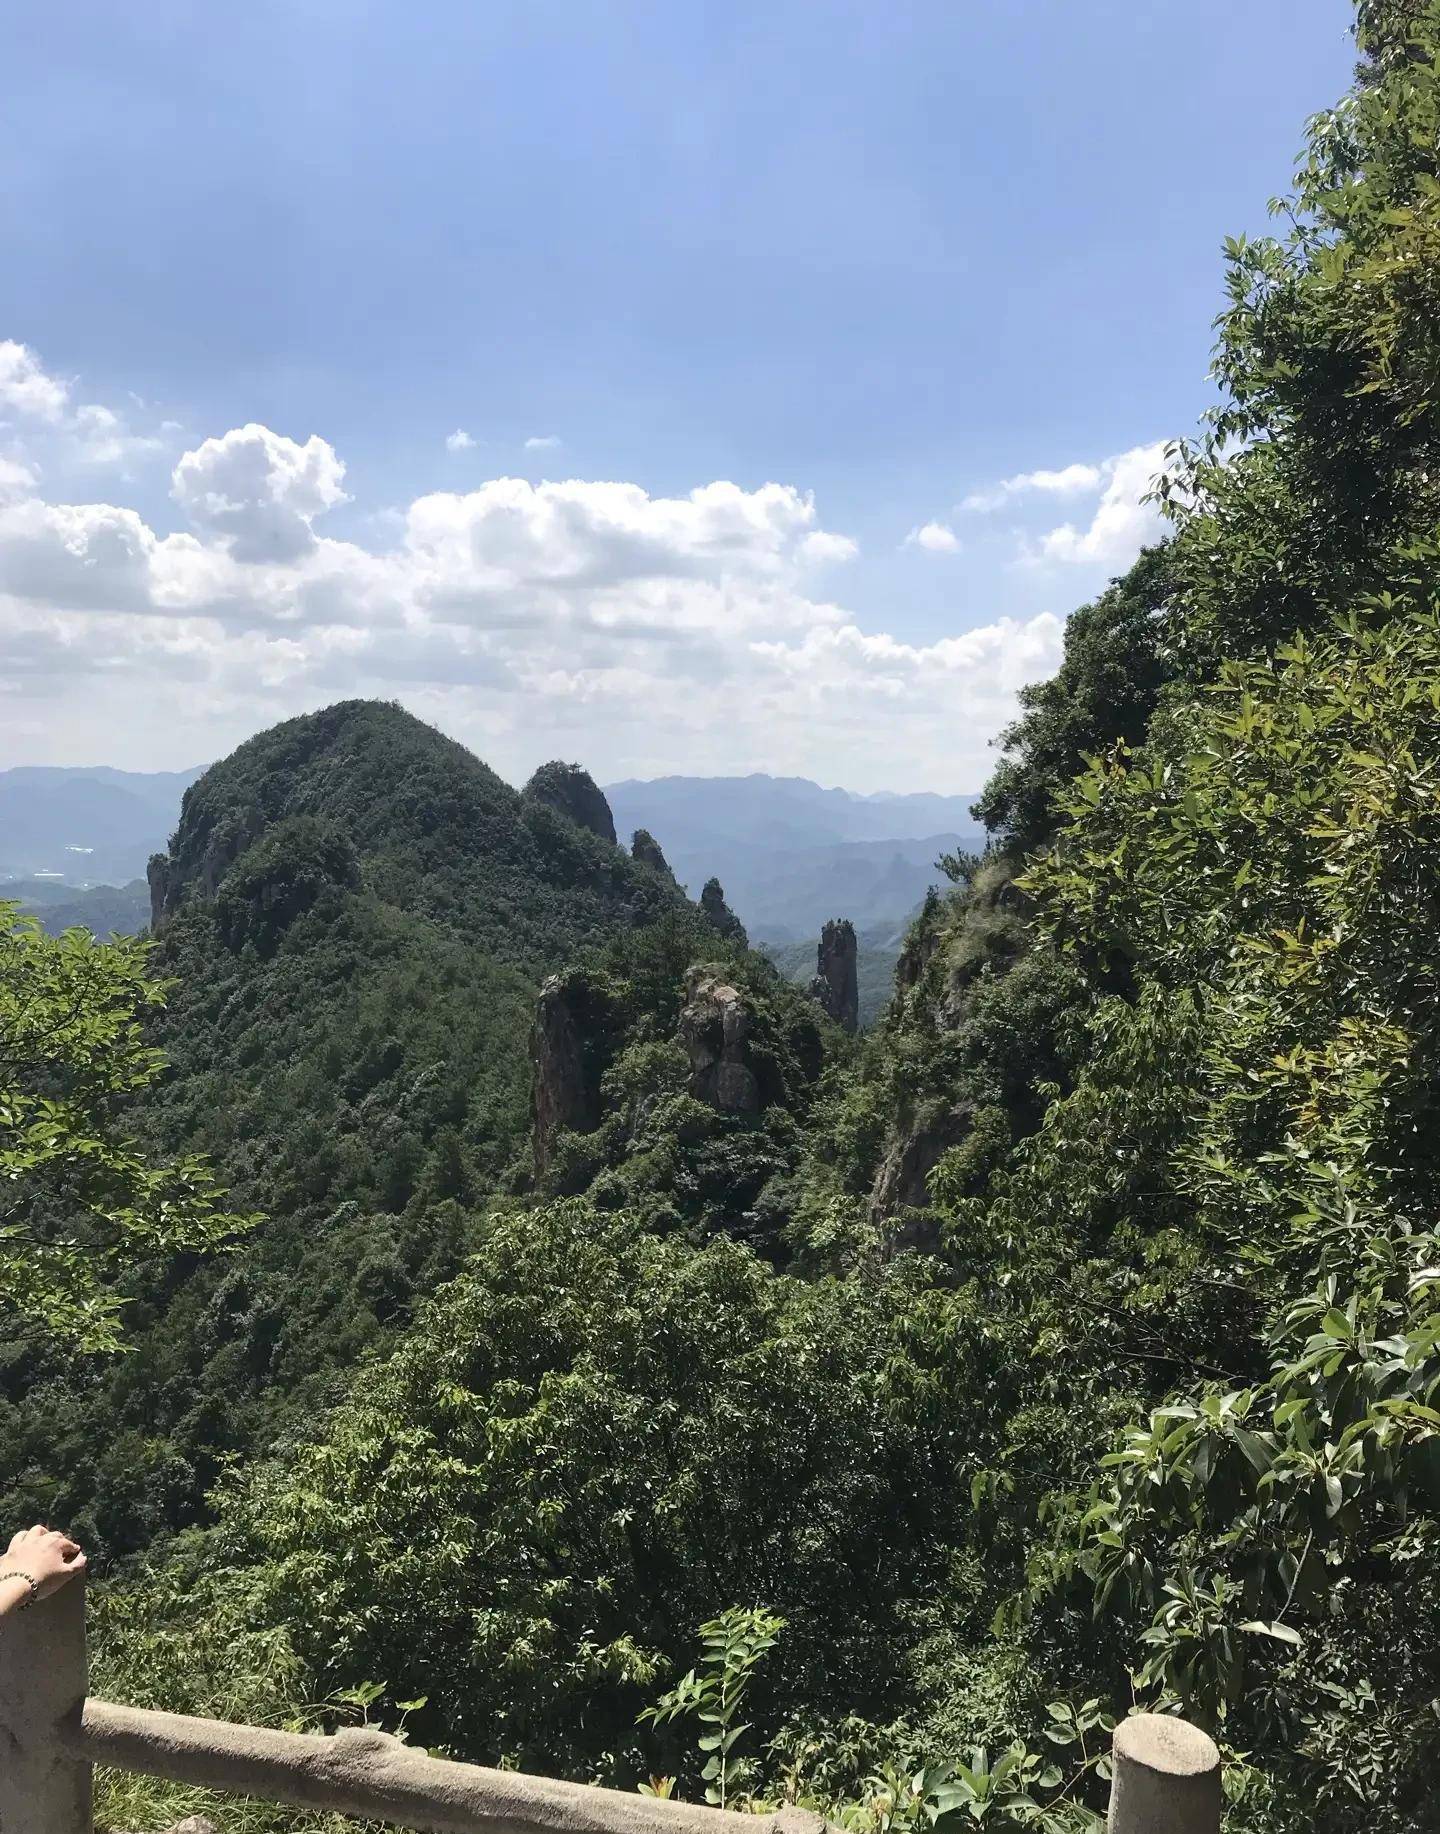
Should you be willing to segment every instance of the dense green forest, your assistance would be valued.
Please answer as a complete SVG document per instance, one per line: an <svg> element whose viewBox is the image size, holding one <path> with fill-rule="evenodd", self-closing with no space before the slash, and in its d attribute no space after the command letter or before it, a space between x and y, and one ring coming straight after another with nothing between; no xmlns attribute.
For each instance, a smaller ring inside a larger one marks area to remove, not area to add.
<svg viewBox="0 0 1440 1834"><path fill-rule="evenodd" d="M37 1254L45 1279L0 1293L0 1482L6 1515L60 1519L96 1546L95 1661L104 1690L141 1704L322 1727L362 1712L439 1750L620 1785L817 1805L861 1834L953 1823L1073 1831L1102 1825L1107 1727L1139 1702L1211 1728L1226 1756L1227 1828L1254 1834L1440 1827L1440 1239L1436 1239L1440 997L1440 0L1363 0L1354 89L1310 127L1276 238L1228 243L1211 416L1158 482L1171 532L1068 624L1060 672L1028 690L981 803L988 850L954 858L905 940L885 1015L853 1041L745 941L718 895L689 904L650 843L624 851L584 773L550 765L523 794L398 709L352 702L263 733L191 786L171 851L152 866L155 942L102 947L15 922L5 965L0 1076L0 1171L20 1194L3 1267ZM717 1757L697 1750L686 1681L705 1624L709 1651L745 1648L746 1731ZM111 1825L159 1827L200 1799L135 1778L107 1786ZM32 1029L93 984L92 1019ZM281 1826L278 1813L226 1804L227 1825Z"/></svg>

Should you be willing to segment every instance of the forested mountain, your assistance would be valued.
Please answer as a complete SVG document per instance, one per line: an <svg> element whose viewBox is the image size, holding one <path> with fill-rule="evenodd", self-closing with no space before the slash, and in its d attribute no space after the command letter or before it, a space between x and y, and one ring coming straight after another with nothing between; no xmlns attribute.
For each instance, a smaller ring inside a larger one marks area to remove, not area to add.
<svg viewBox="0 0 1440 1834"><path fill-rule="evenodd" d="M841 914L860 924L900 926L939 877L935 862L943 851L980 844L983 832L969 810L974 797L925 794L863 796L797 779L753 777L671 778L621 783L606 792L622 840L639 828L655 835L680 881L696 897L708 878L718 875L755 940L789 943L812 940L826 920ZM103 935L113 928L132 933L144 922L133 899L119 896L156 850L162 852L178 818L181 794L200 772L155 773L27 767L0 772L0 888L32 909L49 908L42 887L70 887L70 921L88 924ZM92 887L109 894L96 900L85 896Z"/></svg>
<svg viewBox="0 0 1440 1834"><path fill-rule="evenodd" d="M242 1203L270 1220L223 1263L158 1269L134 1293L135 1352L117 1371L100 1367L89 1384L59 1373L42 1409L31 1405L53 1367L17 1349L5 1377L4 1488L84 1523L109 1546L131 1546L194 1516L220 1456L270 1438L425 1290L458 1265L468 1238L462 1205L529 1179L530 1028L541 977L576 953L629 927L688 921L693 934L713 935L668 878L556 810L543 792L518 794L469 754L396 708L352 702L262 733L190 787L170 851L151 862L156 971L172 981L171 1001L154 1033L171 1066L142 1116L148 1137L208 1153Z"/></svg>
<svg viewBox="0 0 1440 1834"><path fill-rule="evenodd" d="M101 885L78 889L61 879L21 879L0 882L0 896L39 917L45 929L55 936L72 927L83 927L102 939L114 934L131 936L141 934L148 925L150 913L149 891L143 878L121 886Z"/></svg>
<svg viewBox="0 0 1440 1834"><path fill-rule="evenodd" d="M523 795L395 709L351 703L262 735L191 788L174 846L152 875L169 1005L154 1027L172 1068L129 1112L146 1151L203 1148L262 1221L219 1256L153 1246L132 1275L131 1356L75 1359L54 1319L6 1292L15 1331L4 1353L9 1506L100 1531L104 1551L144 1550L98 1607L96 1668L105 1691L179 1709L332 1726L354 1702L460 1755L689 1794L719 1780L733 1803L809 1802L863 1834L972 1824L1073 1834L1101 1826L1107 1727L1138 1702L1205 1723L1223 1746L1231 1834L1393 1834L1433 1826L1440 1739L1440 1239L1436 1239L1440 872L1440 0L1365 0L1355 90L1312 124L1278 239L1229 243L1212 418L1161 481L1171 533L1069 622L1060 672L1029 690L982 801L989 851L954 854L906 937L883 1021L853 1042L751 949L717 885L691 906L650 833L623 854L584 772L549 766ZM735 1742L694 1751L695 1630L727 1607L768 1608L710 1633L764 1647ZM195 1800L147 1783L110 1801L118 1825L159 1825ZM60 1221L37 1199L33 1224L64 1274ZM22 1147L0 1132L0 1164L30 1178ZM48 944L72 975L87 945ZM41 1061L31 1099L68 1070Z"/></svg>

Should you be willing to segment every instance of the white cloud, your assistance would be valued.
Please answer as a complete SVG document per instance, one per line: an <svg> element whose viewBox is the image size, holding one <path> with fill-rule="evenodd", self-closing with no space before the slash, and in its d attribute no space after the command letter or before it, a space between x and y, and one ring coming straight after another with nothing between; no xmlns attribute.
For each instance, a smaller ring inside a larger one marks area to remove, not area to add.
<svg viewBox="0 0 1440 1834"><path fill-rule="evenodd" d="M1036 558L1053 563L1127 566L1147 542L1155 540L1163 530L1163 519L1157 507L1144 501L1164 463L1165 441L1136 447L1103 463L1104 489L1090 522L1082 528L1068 522L1046 532L1040 539Z"/></svg>
<svg viewBox="0 0 1440 1834"><path fill-rule="evenodd" d="M524 441L525 450L545 450L559 448L563 443L559 436L553 435L531 436Z"/></svg>
<svg viewBox="0 0 1440 1834"><path fill-rule="evenodd" d="M76 440L79 456L90 464L121 464L157 449L161 443L157 438L131 433L118 415L102 404L86 404L77 409L71 428Z"/></svg>
<svg viewBox="0 0 1440 1834"><path fill-rule="evenodd" d="M34 351L15 340L0 340L0 408L45 422L58 423L66 412L70 385L46 373Z"/></svg>
<svg viewBox="0 0 1440 1834"><path fill-rule="evenodd" d="M953 530L947 525L936 521L932 521L912 529L903 546L917 546L930 552L941 553L954 553L959 551L961 545Z"/></svg>
<svg viewBox="0 0 1440 1834"><path fill-rule="evenodd" d="M51 504L31 497L0 507L0 594L46 608L147 613L157 610L160 600L155 588L159 561L168 545L161 541L134 510L119 506Z"/></svg>
<svg viewBox="0 0 1440 1834"><path fill-rule="evenodd" d="M14 746L62 759L100 726L129 763L217 753L270 721L343 696L399 696L516 780L554 753L583 757L599 775L657 774L667 769L833 771L836 757L863 787L975 787L985 776L987 738L1013 716L1017 687L1055 667L1061 623L1049 613L1025 623L1008 619L923 647L859 627L839 608L804 590L816 553L842 557L854 544L821 527L809 496L775 483L750 492L722 480L674 498L652 498L637 485L576 481L550 486L497 478L468 493L435 493L412 502L396 545L386 553L312 536L307 551L264 563L238 559L232 498L216 511L217 466L199 484L189 466L199 534L158 535L135 511L118 505L0 504L0 726Z"/></svg>
<svg viewBox="0 0 1440 1834"><path fill-rule="evenodd" d="M450 452L455 453L473 449L476 443L471 435L463 428L458 428L446 437L445 446Z"/></svg>
<svg viewBox="0 0 1440 1834"><path fill-rule="evenodd" d="M1097 500L1088 521L1070 520L1044 531L1021 537L1020 558L1027 562L1119 567L1130 564L1142 546L1161 534L1164 522L1155 506L1142 502L1164 464L1165 442L1153 442L1093 463L1073 463L1057 469L1041 469L1017 475L965 497L961 509L985 514L1027 496L1043 498L1094 496Z"/></svg>
<svg viewBox="0 0 1440 1834"><path fill-rule="evenodd" d="M782 578L800 558L816 558L806 541L819 536L813 500L790 487L770 483L750 492L724 480L694 489L684 498L653 498L635 484L573 480L533 485L523 479L500 477L468 493L434 493L414 501L408 513L405 538L418 595L427 606L486 608L527 589L603 593L618 586L665 579ZM847 538L826 535L834 558Z"/></svg>
<svg viewBox="0 0 1440 1834"><path fill-rule="evenodd" d="M758 641L753 649L788 669L810 674L818 668L822 689L838 680L850 685L849 662L859 659L870 665L864 678L867 688L890 697L905 679L935 668L953 674L990 666L992 687L1013 690L1053 667L1058 658L1064 624L1054 613L1042 613L1022 623L1009 617L929 645L913 646L884 633L865 633L853 624L810 630L798 644ZM836 672L835 662L847 665Z"/></svg>
<svg viewBox="0 0 1440 1834"><path fill-rule="evenodd" d="M23 494L29 491L37 481L37 474L32 466L20 459L0 455L0 498Z"/></svg>
<svg viewBox="0 0 1440 1834"><path fill-rule="evenodd" d="M1017 496L1035 493L1050 495L1075 495L1098 488L1105 473L1105 467L1114 462L1108 460L1099 465L1074 463L1058 469L1041 469L1017 475L966 496L960 506L963 511L985 513L996 510Z"/></svg>
<svg viewBox="0 0 1440 1834"><path fill-rule="evenodd" d="M9 411L25 422L28 436L52 440L63 457L91 465L123 465L158 448L160 442L153 437L133 432L120 414L100 403L85 403L72 407L73 384L49 374L34 351L13 339L0 341L0 413ZM132 394L131 399L143 408L144 403Z"/></svg>
<svg viewBox="0 0 1440 1834"><path fill-rule="evenodd" d="M183 454L173 473L172 494L198 528L226 541L236 561L260 563L294 561L312 550L315 540L311 525L315 516L347 500L342 485L345 468L328 442L313 434L303 446L252 422Z"/></svg>
<svg viewBox="0 0 1440 1834"><path fill-rule="evenodd" d="M825 531L817 531L804 537L800 544L799 553L804 560L818 564L849 561L857 556L860 546L853 538Z"/></svg>
<svg viewBox="0 0 1440 1834"><path fill-rule="evenodd" d="M345 500L343 462L318 434L301 443L251 424L198 444L175 464L172 494L191 527L167 534L125 502L64 503L39 497L34 469L7 449L0 502L0 728L8 760L93 755L93 732L107 733L115 760L144 766L218 754L266 723L344 696L397 696L516 780L547 755L580 756L599 776L768 769L847 776L862 787L972 789L985 776L988 738L1013 716L1017 687L1052 670L1060 652L1058 618L1005 619L918 646L862 625L820 591L816 567L852 558L855 541L823 526L812 496L785 483L748 489L722 479L667 497L623 481L493 478L466 492L432 492L401 506L394 524L371 518L369 543L319 533L320 517Z"/></svg>

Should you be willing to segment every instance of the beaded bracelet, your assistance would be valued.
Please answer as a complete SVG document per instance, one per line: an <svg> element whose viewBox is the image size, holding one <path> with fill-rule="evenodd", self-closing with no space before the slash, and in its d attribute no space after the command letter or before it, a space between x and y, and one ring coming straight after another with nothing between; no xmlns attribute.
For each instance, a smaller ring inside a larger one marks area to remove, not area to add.
<svg viewBox="0 0 1440 1834"><path fill-rule="evenodd" d="M12 1579L23 1579L30 1589L30 1596L19 1609L24 1610L39 1602L41 1596L38 1584L30 1574L20 1569L12 1569L0 1573L0 1584Z"/></svg>

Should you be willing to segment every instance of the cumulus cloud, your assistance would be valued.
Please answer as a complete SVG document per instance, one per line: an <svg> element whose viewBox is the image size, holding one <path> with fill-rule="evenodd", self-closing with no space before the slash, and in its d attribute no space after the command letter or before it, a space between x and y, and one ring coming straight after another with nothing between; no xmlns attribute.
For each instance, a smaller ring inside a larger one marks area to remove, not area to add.
<svg viewBox="0 0 1440 1834"><path fill-rule="evenodd" d="M70 385L46 373L34 351L15 340L0 340L0 409L44 422L57 423L67 410Z"/></svg>
<svg viewBox="0 0 1440 1834"><path fill-rule="evenodd" d="M66 456L91 465L122 465L159 447L159 440L133 431L121 415L101 403L72 404L73 384L48 372L34 350L14 340L0 340L0 415L11 414L24 426L27 436L53 440L63 449ZM131 399L143 408L144 403L132 395Z"/></svg>
<svg viewBox="0 0 1440 1834"><path fill-rule="evenodd" d="M30 490L37 481L37 474L32 466L20 459L0 454L0 498L23 494Z"/></svg>
<svg viewBox="0 0 1440 1834"><path fill-rule="evenodd" d="M954 553L959 551L961 545L953 530L948 525L935 521L931 521L912 529L903 546L917 546L929 552L942 553Z"/></svg>
<svg viewBox="0 0 1440 1834"><path fill-rule="evenodd" d="M1090 463L1076 463L1019 474L966 496L961 510L985 514L1026 499L1095 498L1094 507L1088 518L1073 518L1037 534L1032 531L1021 539L1020 559L1027 562L1119 568L1129 564L1141 547L1161 534L1164 521L1155 507L1143 501L1164 464L1165 442L1154 442Z"/></svg>
<svg viewBox="0 0 1440 1834"><path fill-rule="evenodd" d="M560 436L552 435L529 436L524 442L525 450L545 450L559 448L563 443Z"/></svg>
<svg viewBox="0 0 1440 1834"><path fill-rule="evenodd" d="M859 551L859 544L852 538L826 531L816 531L804 537L800 545L799 553L804 560L817 564L845 562L855 558Z"/></svg>
<svg viewBox="0 0 1440 1834"><path fill-rule="evenodd" d="M445 446L450 452L456 453L473 449L476 443L471 435L464 428L457 428L445 438Z"/></svg>
<svg viewBox="0 0 1440 1834"><path fill-rule="evenodd" d="M470 491L433 492L413 500L372 544L326 536L315 525L345 499L343 461L318 434L301 443L254 423L197 444L174 465L172 496L190 525L168 532L125 503L46 501L29 464L8 454L0 474L0 726L13 758L89 755L96 729L112 734L117 757L140 764L216 754L268 722L346 695L397 696L518 780L546 755L580 756L601 775L766 768L849 776L862 787L974 787L987 769L986 740L1013 715L1018 686L1052 670L1059 656L1060 620L1000 618L957 636L918 646L865 627L821 590L819 568L854 557L854 540L824 526L812 496L780 482L749 489L721 479L669 497L623 481L492 478Z"/></svg>
<svg viewBox="0 0 1440 1834"><path fill-rule="evenodd" d="M185 453L174 470L171 493L197 528L226 542L236 561L257 563L293 561L308 553L316 543L311 522L326 510L348 500L342 486L345 468L328 442L313 434L303 445L252 422Z"/></svg>
<svg viewBox="0 0 1440 1834"><path fill-rule="evenodd" d="M0 507L0 592L39 605L70 609L145 611L151 608L150 567L158 542L154 534L134 510L106 505L55 505L29 497Z"/></svg>
<svg viewBox="0 0 1440 1834"><path fill-rule="evenodd" d="M1158 507L1144 501L1164 463L1165 442L1155 442L1106 460L1100 469L1105 485L1090 521L1082 527L1070 521L1048 531L1040 539L1037 558L1057 563L1126 566L1146 543L1156 539L1164 527Z"/></svg>
<svg viewBox="0 0 1440 1834"><path fill-rule="evenodd" d="M799 643L758 642L754 650L790 673L812 681L822 695L838 687L891 699L904 696L906 687L933 670L952 676L987 670L987 688L998 694L1014 691L1037 676L1052 672L1059 658L1063 624L1053 613L1042 613L1024 622L1006 617L976 629L926 645L910 645L885 633L866 633L852 623L809 630Z"/></svg>
<svg viewBox="0 0 1440 1834"><path fill-rule="evenodd" d="M1041 469L1017 475L967 495L959 506L965 512L988 513L1002 507L1013 499L1027 494L1064 495L1078 494L1098 488L1105 473L1105 466L1114 462L1106 460L1100 465L1074 463L1058 469Z"/></svg>
<svg viewBox="0 0 1440 1834"><path fill-rule="evenodd" d="M468 493L434 493L414 501L406 518L405 545L413 564L414 586L423 605L480 611L527 589L599 592L661 579L782 578L798 559L835 558L854 550L849 540L817 530L813 499L788 486L767 484L751 492L724 480L701 486L681 498L652 497L635 484L573 480L533 485L524 479L500 477ZM827 547L806 546L822 536Z"/></svg>

